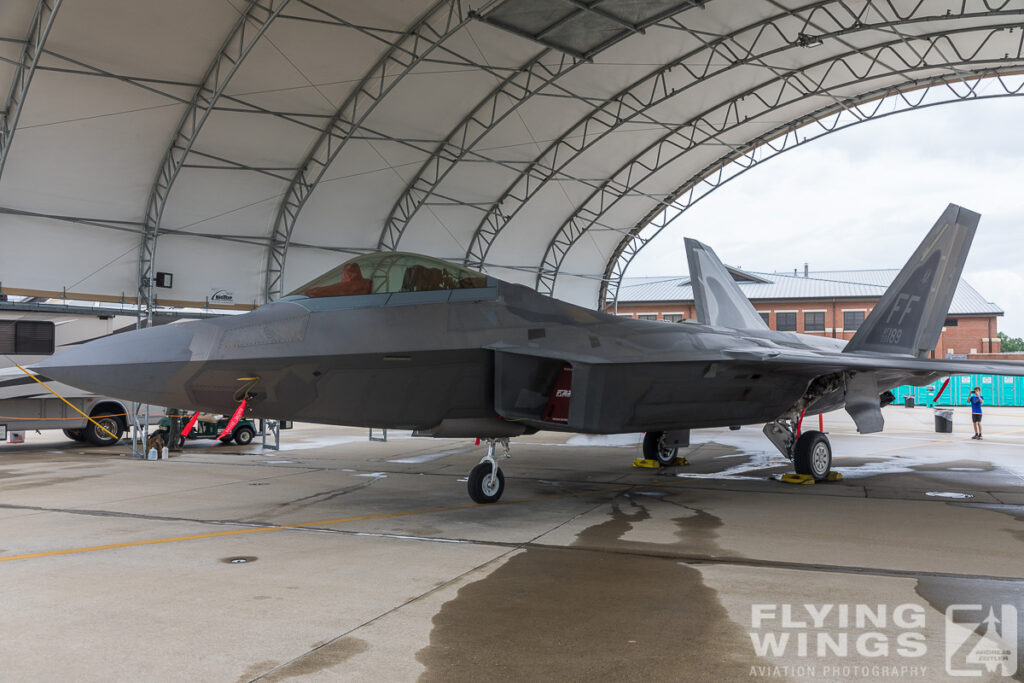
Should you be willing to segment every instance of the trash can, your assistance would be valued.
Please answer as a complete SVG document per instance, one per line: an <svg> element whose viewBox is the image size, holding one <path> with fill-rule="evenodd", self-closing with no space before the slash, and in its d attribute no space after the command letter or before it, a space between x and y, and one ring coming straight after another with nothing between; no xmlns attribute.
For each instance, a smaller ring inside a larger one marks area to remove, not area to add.
<svg viewBox="0 0 1024 683"><path fill-rule="evenodd" d="M938 409L934 411L935 419L935 431L938 433L952 433L953 417L953 410Z"/></svg>
<svg viewBox="0 0 1024 683"><path fill-rule="evenodd" d="M909 395L905 397L904 404L906 408L915 408L915 400L914 396Z"/></svg>

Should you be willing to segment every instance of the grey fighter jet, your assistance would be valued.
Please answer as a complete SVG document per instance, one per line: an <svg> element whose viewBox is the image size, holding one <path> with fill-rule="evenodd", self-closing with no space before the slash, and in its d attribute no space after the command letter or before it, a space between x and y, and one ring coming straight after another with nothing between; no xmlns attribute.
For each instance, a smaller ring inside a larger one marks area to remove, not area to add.
<svg viewBox="0 0 1024 683"><path fill-rule="evenodd" d="M764 424L764 433L801 473L825 480L831 468L832 448L823 432L800 429L801 417L846 408L862 434L883 429L881 407L894 399L889 389L902 384L922 385L956 372L1024 375L1024 363L947 361L927 358L936 345L980 215L950 204L851 342L769 330L710 248L688 239L686 247L699 322L675 324L627 319L575 306L438 259L392 251L356 257L285 297L247 314L146 329L93 341L37 365L47 376L98 393L147 403L230 413L245 399L247 416L355 426L410 429L423 436L484 438L489 451L469 477L469 493L475 502L496 502L504 490L504 477L496 462L496 443L508 450L508 438L544 429L599 434L645 432L644 454L667 465L695 428Z"/></svg>

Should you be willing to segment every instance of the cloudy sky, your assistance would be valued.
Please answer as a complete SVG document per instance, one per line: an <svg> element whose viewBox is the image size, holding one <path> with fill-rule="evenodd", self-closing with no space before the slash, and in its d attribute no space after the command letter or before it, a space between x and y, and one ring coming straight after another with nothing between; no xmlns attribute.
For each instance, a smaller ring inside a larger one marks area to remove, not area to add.
<svg viewBox="0 0 1024 683"><path fill-rule="evenodd" d="M901 267L948 203L953 202L983 214L964 273L966 280L1005 311L998 328L1011 336L1024 336L1024 101L1018 97L943 105L856 125L784 153L728 183L689 209L636 257L626 276L684 274L687 270L682 238L692 236L712 246L724 263L756 271L791 271L807 262L812 270Z"/></svg>

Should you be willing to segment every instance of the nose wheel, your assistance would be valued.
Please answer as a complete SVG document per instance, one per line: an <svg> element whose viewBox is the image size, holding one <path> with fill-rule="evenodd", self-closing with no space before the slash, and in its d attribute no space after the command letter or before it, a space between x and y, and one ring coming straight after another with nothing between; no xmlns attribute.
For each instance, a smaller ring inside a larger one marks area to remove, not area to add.
<svg viewBox="0 0 1024 683"><path fill-rule="evenodd" d="M502 439L486 439L488 448L487 453L480 463L471 470L467 480L467 486L470 497L474 502L482 504L497 502L503 494L504 488L504 476L497 464L497 458L505 459L511 457L508 438ZM496 446L499 442L502 446L503 451L500 456L495 456Z"/></svg>

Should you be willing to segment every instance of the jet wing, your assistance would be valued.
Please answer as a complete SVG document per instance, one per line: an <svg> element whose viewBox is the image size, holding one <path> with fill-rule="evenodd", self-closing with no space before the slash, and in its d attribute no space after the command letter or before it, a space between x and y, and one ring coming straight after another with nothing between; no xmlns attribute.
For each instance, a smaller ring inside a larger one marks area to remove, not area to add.
<svg viewBox="0 0 1024 683"><path fill-rule="evenodd" d="M875 355L864 352L855 354L818 352L783 348L758 348L742 347L704 350L697 352L670 352L615 356L615 357L523 346L502 346L494 345L487 348L505 353L564 361L569 363L606 364L635 364L677 362L734 362L763 365L764 371L769 372L773 369L825 374L846 370L853 372L886 371L900 371L910 374L926 375L983 374L1024 376L1024 361L972 361L918 358L906 356Z"/></svg>
<svg viewBox="0 0 1024 683"><path fill-rule="evenodd" d="M901 371L912 374L935 374L944 375L967 374L983 374L1024 376L1024 362L1002 361L970 361L903 357L879 355L875 356L864 353L850 354L807 353L785 350L777 351L767 350L763 353L746 349L738 349L734 351L724 350L722 360L753 360L762 362L768 367L796 367L819 370L823 373L846 370L854 372L883 371Z"/></svg>

